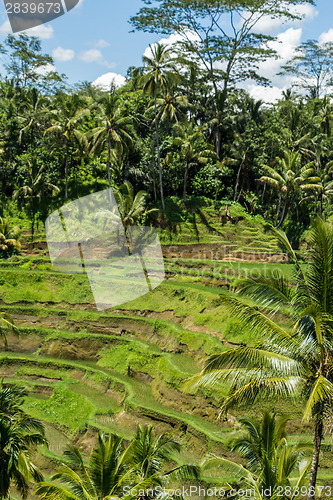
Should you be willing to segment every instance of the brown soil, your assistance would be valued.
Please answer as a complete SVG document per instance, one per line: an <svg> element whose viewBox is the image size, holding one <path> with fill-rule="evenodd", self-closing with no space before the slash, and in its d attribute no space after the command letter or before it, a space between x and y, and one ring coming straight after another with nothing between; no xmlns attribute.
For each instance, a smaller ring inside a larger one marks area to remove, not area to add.
<svg viewBox="0 0 333 500"><path fill-rule="evenodd" d="M55 357L60 359L73 360L96 361L99 359L98 353L104 345L102 342L89 339L75 339L72 341L56 340L46 341L43 345L41 351L41 355L51 357Z"/></svg>

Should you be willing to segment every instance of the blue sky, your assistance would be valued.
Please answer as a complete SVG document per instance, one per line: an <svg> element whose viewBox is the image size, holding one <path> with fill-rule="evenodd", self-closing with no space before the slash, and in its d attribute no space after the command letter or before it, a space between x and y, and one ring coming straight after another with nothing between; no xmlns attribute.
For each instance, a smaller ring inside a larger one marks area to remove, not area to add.
<svg viewBox="0 0 333 500"><path fill-rule="evenodd" d="M54 56L56 68L60 72L66 73L70 83L86 80L93 81L109 72L126 76L127 67L141 64L142 55L149 44L159 40L160 36L147 34L138 32L130 34L129 18L136 13L143 4L142 0L81 0L80 4L69 13L45 25L28 31L29 34L34 34L42 38L44 51ZM333 41L333 0L318 0L315 8L310 7L305 11L306 16L303 22L292 26L269 24L264 28L280 38L279 51L284 61L288 58L296 44L310 38L317 39L321 37ZM275 77L278 70L276 63L263 67L262 72L273 78L273 87L279 88L285 87L289 83ZM0 44L10 29L5 12L3 8L0 12Z"/></svg>

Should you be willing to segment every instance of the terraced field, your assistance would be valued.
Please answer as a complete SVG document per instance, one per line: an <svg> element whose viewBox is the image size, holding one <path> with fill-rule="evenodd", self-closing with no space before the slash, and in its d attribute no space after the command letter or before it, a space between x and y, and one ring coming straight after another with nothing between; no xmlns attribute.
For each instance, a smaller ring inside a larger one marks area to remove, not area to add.
<svg viewBox="0 0 333 500"><path fill-rule="evenodd" d="M210 452L234 458L227 446L228 440L240 428L236 418L241 415L259 415L262 407L234 410L227 419L218 420L219 406L228 388L202 390L195 394L186 393L182 390L184 380L199 371L206 356L224 350L228 345L253 342L251 334L242 330L221 303L220 294L232 292L239 279L260 269L288 273L292 270L275 246L272 259L272 248L261 248L262 261L256 262L242 258L233 250L229 260L216 259L216 252L220 247L212 243L211 252L203 255L202 249L192 245L164 247L167 278L161 286L148 295L108 312L96 312L88 280L84 275L63 274L54 272L45 251L36 249L22 256L0 261L0 308L12 315L18 328L18 334L8 333L9 350L0 352L0 377L26 385L30 392L24 407L29 413L45 422L50 446L40 448L39 464L47 475L53 472L68 441L73 440L88 454L92 447L98 431L114 432L128 439L132 437L138 423L153 423L156 433L169 431L179 438L183 445L179 461L197 462ZM285 402L267 401L264 406L288 413L293 419L290 425L293 441L312 439L312 428L301 423L301 404L292 408ZM320 479L329 482L333 460L330 438L326 438L324 445L325 459L321 461ZM216 484L218 472L214 470L205 480ZM288 317L280 313L279 322L288 324Z"/></svg>

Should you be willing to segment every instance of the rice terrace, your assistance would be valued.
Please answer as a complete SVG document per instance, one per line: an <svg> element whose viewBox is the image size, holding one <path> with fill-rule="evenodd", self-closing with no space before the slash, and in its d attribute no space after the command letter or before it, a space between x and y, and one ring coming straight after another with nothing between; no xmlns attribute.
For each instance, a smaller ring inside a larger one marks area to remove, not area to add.
<svg viewBox="0 0 333 500"><path fill-rule="evenodd" d="M126 66L126 77L109 71L96 80L87 66L110 69L112 37L102 21L94 43L87 28L92 6L85 0L65 16L30 30L13 34L0 33L0 435L0 499L55 500L168 500L198 498L277 500L333 498L333 134L333 30L324 24L331 3L299 0L172 0L132 1L115 8L125 35L138 42L138 62ZM50 34L54 28L81 20L88 47L70 49L67 37ZM306 23L313 23L317 38L306 38ZM264 73L271 63L276 75ZM120 52L127 62L125 42ZM80 77L82 63L88 78Z"/></svg>

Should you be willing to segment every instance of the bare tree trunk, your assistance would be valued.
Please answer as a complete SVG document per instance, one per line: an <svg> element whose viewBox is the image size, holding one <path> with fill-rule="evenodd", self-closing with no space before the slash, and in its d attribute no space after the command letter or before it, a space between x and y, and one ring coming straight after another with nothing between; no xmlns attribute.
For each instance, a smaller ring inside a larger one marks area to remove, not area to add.
<svg viewBox="0 0 333 500"><path fill-rule="evenodd" d="M165 206L163 188L162 168L161 167L160 149L159 140L159 135L157 117L157 97L156 88L155 91L155 120L156 142L157 147L158 167L159 171L160 187L161 198L162 206L163 210L165 210Z"/></svg>
<svg viewBox="0 0 333 500"><path fill-rule="evenodd" d="M283 209L280 220L277 225L276 227L277 229L280 228L285 219L286 215L287 208L288 202L288 196L287 194L285 201Z"/></svg>
<svg viewBox="0 0 333 500"><path fill-rule="evenodd" d="M319 457L321 445L323 434L323 422L321 418L318 423L316 423L315 429L314 444L312 462L310 471L309 486L308 496L308 500L313 500L315 496L315 488L319 463Z"/></svg>
<svg viewBox="0 0 333 500"><path fill-rule="evenodd" d="M154 147L153 140L152 143L152 175L153 187L154 197L155 203L157 200L156 184L155 173L155 169L156 167L155 162Z"/></svg>
<svg viewBox="0 0 333 500"><path fill-rule="evenodd" d="M188 170L189 168L187 163L186 163L184 176L183 193L183 199L186 204L187 199L187 195L186 192L187 188L188 174Z"/></svg>
<svg viewBox="0 0 333 500"><path fill-rule="evenodd" d="M275 226L277 226L279 218L280 211L281 207L282 195L280 192L279 198L279 202L277 210L275 222Z"/></svg>
<svg viewBox="0 0 333 500"><path fill-rule="evenodd" d="M261 203L262 202L263 204L264 200L266 191L266 184L264 184L262 195Z"/></svg>
<svg viewBox="0 0 333 500"><path fill-rule="evenodd" d="M108 141L107 164L108 185L109 187L109 196L110 210L112 209L112 205L111 188L111 174L110 170L111 166L111 146L110 131L108 131Z"/></svg>
<svg viewBox="0 0 333 500"><path fill-rule="evenodd" d="M215 151L218 156L219 157L220 157L221 149L221 141L222 137L221 133L219 129L219 124L218 127L216 134L215 143Z"/></svg>
<svg viewBox="0 0 333 500"><path fill-rule="evenodd" d="M243 167L243 161L242 161L237 174L235 187L234 192L234 196L233 201L236 201L237 197L238 188L239 184L240 175Z"/></svg>
<svg viewBox="0 0 333 500"><path fill-rule="evenodd" d="M67 201L68 197L68 153L66 153L65 168L65 198Z"/></svg>

